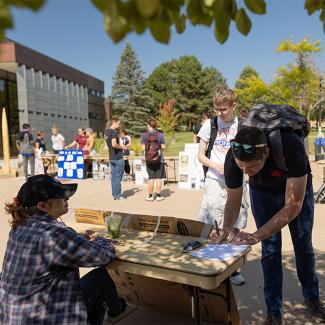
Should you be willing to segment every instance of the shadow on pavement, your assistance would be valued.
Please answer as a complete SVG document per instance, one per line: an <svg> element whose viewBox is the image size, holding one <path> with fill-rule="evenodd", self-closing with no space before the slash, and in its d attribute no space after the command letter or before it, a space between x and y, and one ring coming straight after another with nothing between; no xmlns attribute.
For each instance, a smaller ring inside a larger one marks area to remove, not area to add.
<svg viewBox="0 0 325 325"><path fill-rule="evenodd" d="M165 197L170 197L172 193L173 193L175 192L169 189L163 189L161 193L162 196Z"/></svg>
<svg viewBox="0 0 325 325"><path fill-rule="evenodd" d="M249 260L242 270L242 273L246 279L246 283L242 286L233 285L243 325L252 325L263 324L266 311L264 300L263 287L263 279L262 270L260 262L260 252L257 251L249 255ZM303 305L303 298L299 281L296 272L294 252L285 252L283 255L283 308L284 324L290 324L305 325L318 324L318 322L312 318L311 314L307 311ZM315 250L316 260L316 269L319 281L321 297L324 300L323 290L325 286L325 253Z"/></svg>
<svg viewBox="0 0 325 325"><path fill-rule="evenodd" d="M142 191L142 189L136 188L133 188L123 191L123 196L127 198L128 197L135 195L137 193Z"/></svg>

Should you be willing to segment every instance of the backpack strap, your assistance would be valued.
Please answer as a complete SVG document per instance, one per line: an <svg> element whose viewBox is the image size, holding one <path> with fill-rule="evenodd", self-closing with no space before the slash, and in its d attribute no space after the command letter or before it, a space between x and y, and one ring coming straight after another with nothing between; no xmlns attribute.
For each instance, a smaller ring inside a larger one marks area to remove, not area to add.
<svg viewBox="0 0 325 325"><path fill-rule="evenodd" d="M218 121L217 117L214 117L214 118L210 120L210 123L211 129L209 143L205 154L206 156L206 157L210 158L212 149L214 144L214 142L217 136L218 128Z"/></svg>
<svg viewBox="0 0 325 325"><path fill-rule="evenodd" d="M211 152L214 144L214 142L217 136L218 128L218 119L219 118L215 117L214 118L210 120L210 125L211 129L209 141L207 148L205 152L205 156L208 158L212 157L211 156ZM209 167L203 165L204 176L205 178Z"/></svg>
<svg viewBox="0 0 325 325"><path fill-rule="evenodd" d="M268 138L270 142L271 148L272 156L276 164L281 170L286 171L288 170L287 166L285 162L283 151L283 146L280 129L276 129L268 133Z"/></svg>

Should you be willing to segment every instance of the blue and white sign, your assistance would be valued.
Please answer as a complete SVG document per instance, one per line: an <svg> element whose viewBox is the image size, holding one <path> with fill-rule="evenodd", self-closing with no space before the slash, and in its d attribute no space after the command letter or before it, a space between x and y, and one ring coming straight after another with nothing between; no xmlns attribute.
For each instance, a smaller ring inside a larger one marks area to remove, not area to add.
<svg viewBox="0 0 325 325"><path fill-rule="evenodd" d="M84 152L81 150L59 150L58 165L58 178L77 179L81 179L85 178L85 167Z"/></svg>

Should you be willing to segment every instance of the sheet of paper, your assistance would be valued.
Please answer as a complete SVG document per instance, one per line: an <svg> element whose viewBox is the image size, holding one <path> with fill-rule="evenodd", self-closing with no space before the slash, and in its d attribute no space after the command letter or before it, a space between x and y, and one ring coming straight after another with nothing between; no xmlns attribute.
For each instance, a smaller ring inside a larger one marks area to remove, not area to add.
<svg viewBox="0 0 325 325"><path fill-rule="evenodd" d="M198 258L203 259L208 259L218 261L227 261L234 257L239 255L246 250L249 245L239 245L239 246L227 243L227 244L218 245L216 244L209 244L198 250L191 252L191 255Z"/></svg>

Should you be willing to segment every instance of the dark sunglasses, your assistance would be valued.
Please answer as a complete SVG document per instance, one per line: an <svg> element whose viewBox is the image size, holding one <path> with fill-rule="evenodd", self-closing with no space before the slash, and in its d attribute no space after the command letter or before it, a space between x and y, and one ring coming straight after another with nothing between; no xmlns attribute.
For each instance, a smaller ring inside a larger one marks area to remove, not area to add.
<svg viewBox="0 0 325 325"><path fill-rule="evenodd" d="M231 141L230 144L231 149L236 152L236 151L240 151L244 152L248 154L251 154L255 152L255 149L260 148L266 147L266 144L256 144L258 145L243 144L233 141Z"/></svg>

